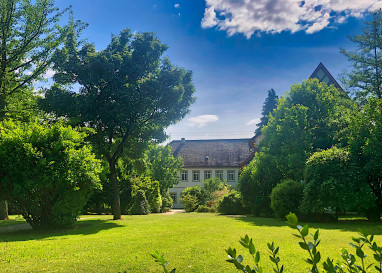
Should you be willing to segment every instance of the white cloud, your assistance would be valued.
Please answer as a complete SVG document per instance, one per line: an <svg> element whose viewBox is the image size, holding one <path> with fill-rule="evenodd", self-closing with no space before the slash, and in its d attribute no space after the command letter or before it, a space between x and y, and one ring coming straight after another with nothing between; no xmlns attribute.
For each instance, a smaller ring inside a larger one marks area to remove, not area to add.
<svg viewBox="0 0 382 273"><path fill-rule="evenodd" d="M251 125L260 123L260 118L256 118L254 119L253 119L247 122L246 125Z"/></svg>
<svg viewBox="0 0 382 273"><path fill-rule="evenodd" d="M173 6L176 8L180 8L180 4L177 3Z"/></svg>
<svg viewBox="0 0 382 273"><path fill-rule="evenodd" d="M188 122L189 120L188 126L193 127L197 126L198 127L203 127L210 123L212 123L218 121L219 119L217 115L201 115L189 119Z"/></svg>
<svg viewBox="0 0 382 273"><path fill-rule="evenodd" d="M55 71L54 71L50 69L48 69L43 76L46 80L47 79L51 78L55 75Z"/></svg>
<svg viewBox="0 0 382 273"><path fill-rule="evenodd" d="M299 0L206 0L206 6L203 19L201 24L203 28L209 28L216 27L220 30L226 30L229 36L239 33L244 34L248 39L255 33L279 33L283 31L289 31L292 33L299 31L304 31L309 34L317 32L325 28L330 27L334 23L344 23L348 17L362 17L366 12L375 10L382 7L382 0L307 0L303 1Z"/></svg>

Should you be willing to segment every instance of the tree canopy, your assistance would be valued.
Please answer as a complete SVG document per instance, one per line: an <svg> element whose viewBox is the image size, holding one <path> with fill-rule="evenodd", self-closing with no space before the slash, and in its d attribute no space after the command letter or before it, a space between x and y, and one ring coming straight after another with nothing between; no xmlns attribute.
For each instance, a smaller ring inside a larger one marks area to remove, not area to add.
<svg viewBox="0 0 382 273"><path fill-rule="evenodd" d="M72 25L72 29L65 41L65 46L54 55L54 68L57 72L54 77L56 84L46 92L45 97L41 104L43 108L60 116L65 116L69 118L70 122L95 129L96 133L90 139L96 151L108 161L112 180L114 187L114 202L113 208L115 220L120 218L119 192L115 167L118 160L125 150L132 148L136 143L156 140L160 141L165 139L164 128L182 119L189 111L189 107L194 101L194 87L192 81L192 72L172 65L169 59L162 56L168 46L159 41L153 33L144 33L132 34L129 29L125 29L118 35L113 35L110 44L103 50L97 52L92 44L86 43L79 49L80 44L77 40L76 28ZM80 87L77 92L71 91L67 83L76 84Z"/></svg>
<svg viewBox="0 0 382 273"><path fill-rule="evenodd" d="M265 126L268 124L269 116L273 110L277 107L277 101L278 97L274 89L270 89L269 91L268 89L268 95L263 105L262 112L262 116L260 120L260 123L256 124L257 125L257 129L255 131L255 136L257 136L261 134L263 126Z"/></svg>

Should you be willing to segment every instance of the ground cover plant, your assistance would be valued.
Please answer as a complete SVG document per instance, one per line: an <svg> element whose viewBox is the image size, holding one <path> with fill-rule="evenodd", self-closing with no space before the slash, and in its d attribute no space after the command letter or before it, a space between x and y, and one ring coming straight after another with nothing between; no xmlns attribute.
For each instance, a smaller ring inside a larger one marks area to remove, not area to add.
<svg viewBox="0 0 382 273"><path fill-rule="evenodd" d="M226 262L227 255L225 250L230 246L241 250L239 239L247 234L256 242L256 249L262 253L268 253L267 243L275 241L280 250L281 263L290 265L283 272L306 272L309 268L303 259L307 257L305 253L297 244L296 238L290 234L295 232L282 220L271 218L243 217L230 217L209 213L185 213L172 215L153 214L146 216L126 216L120 221L111 221L112 216L102 216L90 215L79 221L77 227L70 230L34 231L0 234L0 272L39 272L44 271L67 272L68 270L78 272L160 272L160 268L149 254L157 248L169 262L169 269L178 268L177 272L235 272L235 268ZM320 251L323 260L330 256L337 260L341 259L339 250L344 247L351 249L348 243L352 236L357 236L358 228L366 227L376 235L374 240L380 244L382 240L382 224L348 220L339 223L319 224L308 224L313 229L320 228ZM272 266L263 265L264 272L272 272ZM245 260L249 259L249 255L243 255ZM365 249L366 253L370 255L369 251Z"/></svg>

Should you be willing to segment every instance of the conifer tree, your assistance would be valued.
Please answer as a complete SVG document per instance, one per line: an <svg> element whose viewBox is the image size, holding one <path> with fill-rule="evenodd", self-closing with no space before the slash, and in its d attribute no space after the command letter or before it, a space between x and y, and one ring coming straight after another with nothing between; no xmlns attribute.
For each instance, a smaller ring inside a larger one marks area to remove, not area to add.
<svg viewBox="0 0 382 273"><path fill-rule="evenodd" d="M355 44L356 48L354 51L348 51L344 49L341 49L341 53L345 55L352 64L352 71L346 74L345 73L344 82L348 89L355 97L361 105L365 104L368 97L376 97L381 100L382 96L382 15L380 9L372 13L373 19L366 23L366 26L363 30L363 34L350 36L349 39Z"/></svg>
<svg viewBox="0 0 382 273"><path fill-rule="evenodd" d="M277 101L278 97L274 89L270 89L269 91L268 89L268 96L265 101L263 105L262 112L262 116L260 120L260 123L256 124L258 126L255 132L255 136L257 136L261 134L261 130L263 126L267 125L269 118L269 114L275 109L277 105Z"/></svg>

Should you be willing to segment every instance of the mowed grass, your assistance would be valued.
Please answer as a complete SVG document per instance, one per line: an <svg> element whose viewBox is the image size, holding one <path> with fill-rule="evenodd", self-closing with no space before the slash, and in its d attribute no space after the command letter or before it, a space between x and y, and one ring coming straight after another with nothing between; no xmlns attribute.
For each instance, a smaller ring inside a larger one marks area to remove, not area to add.
<svg viewBox="0 0 382 273"><path fill-rule="evenodd" d="M227 256L224 250L230 246L236 247L239 253L244 253L244 261L248 261L249 257L238 241L240 237L247 234L254 239L255 246L262 252L261 262L266 272L272 272L267 250L266 243L273 241L280 247L281 263L286 265L286 272L307 272L308 267L302 259L307 257L298 245L298 239L292 236L293 230L285 225L283 221L270 218L238 217L230 217L213 214L181 213L183 214L165 215L154 214L147 216L125 216L119 221L112 221L110 216L94 216L80 220L75 229L55 231L36 231L20 232L9 234L0 234L0 272L158 272L162 272L160 267L149 254L157 248L169 262L169 268L177 268L177 272L236 272L231 264L224 262ZM324 259L329 255L340 260L340 249L344 247L350 249L349 243L356 234L358 228L366 227L376 235L376 240L381 243L382 239L382 224L371 224L366 222L352 221L348 221L337 224L310 224L314 228L319 228L321 232L320 238L322 241L319 247Z"/></svg>
<svg viewBox="0 0 382 273"><path fill-rule="evenodd" d="M24 224L26 223L22 216L20 215L10 215L9 218L9 220L4 221L0 221L0 228L6 226L8 226L20 224Z"/></svg>

